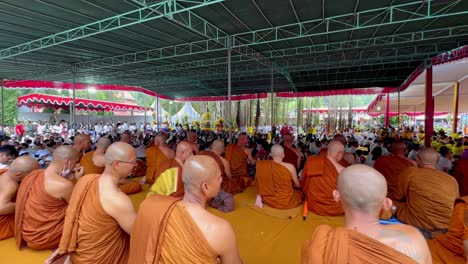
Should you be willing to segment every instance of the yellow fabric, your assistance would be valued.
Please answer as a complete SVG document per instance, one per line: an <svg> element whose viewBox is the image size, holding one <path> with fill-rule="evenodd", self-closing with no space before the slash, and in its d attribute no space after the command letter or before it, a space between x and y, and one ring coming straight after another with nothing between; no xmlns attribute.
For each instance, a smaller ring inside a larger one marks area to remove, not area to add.
<svg viewBox="0 0 468 264"><path fill-rule="evenodd" d="M178 169L177 167L173 168L168 169L162 173L161 174L157 179L155 183L151 186L150 191L147 196L154 194L167 195L169 195L177 191L177 187Z"/></svg>
<svg viewBox="0 0 468 264"><path fill-rule="evenodd" d="M302 205L289 209L277 209L264 204L262 208L259 208L253 204L249 207L253 210L267 215L270 216L283 219L294 218L298 216L299 212L299 210L303 207Z"/></svg>
<svg viewBox="0 0 468 264"><path fill-rule="evenodd" d="M268 264L300 263L301 259L301 248L303 241L309 239L317 226L325 224L333 227L344 226L344 216L332 217L328 217L320 216L310 213L306 221L302 221L302 217L296 217L292 219L283 219L266 215L266 214L254 211L248 206L251 206L256 197L256 187L248 187L244 192L234 196L235 200L235 211L228 213L221 212L216 209L208 207L207 209L213 214L223 218L230 222L234 229L236 236L241 257L244 263L255 264L269 263ZM17 248L14 239L7 239L0 242L0 253L2 257L2 263L10 263L33 264L42 263L47 259L51 252L47 250L43 251L34 251L27 248L20 251ZM145 198L149 190L149 186L144 183L142 192L130 196L137 210L139 205ZM301 208L297 208L298 212L301 213Z"/></svg>

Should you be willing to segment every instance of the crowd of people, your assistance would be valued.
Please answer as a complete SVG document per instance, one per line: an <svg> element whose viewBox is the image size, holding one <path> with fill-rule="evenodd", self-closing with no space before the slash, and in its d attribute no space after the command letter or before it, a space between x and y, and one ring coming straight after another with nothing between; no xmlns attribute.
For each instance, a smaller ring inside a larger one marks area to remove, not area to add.
<svg viewBox="0 0 468 264"><path fill-rule="evenodd" d="M310 126L303 135L289 125L240 128L233 138L228 132L173 129L123 123L79 127L70 133L69 125L64 120L52 131L45 124L20 129L0 137L0 239L15 237L18 248L27 247L38 250L55 250L46 263L66 260L72 263L217 263L242 263L233 228L230 223L206 210L207 205L224 212L235 211L234 196L252 185L256 188L255 206L285 210L303 206L306 218L309 212L324 216L345 216L345 227L319 226L302 246L302 263L465 263L468 250L468 230L464 224L468 219L468 138L460 133L447 135L442 131L434 132L431 147L424 147L422 130L414 128L375 128L363 130L351 128L331 133L325 129ZM147 197L137 210L128 195L141 192L144 184L150 185Z"/></svg>

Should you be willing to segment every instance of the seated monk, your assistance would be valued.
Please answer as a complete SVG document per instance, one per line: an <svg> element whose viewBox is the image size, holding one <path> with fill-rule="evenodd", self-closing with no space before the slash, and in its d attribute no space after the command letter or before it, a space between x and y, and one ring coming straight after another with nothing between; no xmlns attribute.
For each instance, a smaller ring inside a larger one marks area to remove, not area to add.
<svg viewBox="0 0 468 264"><path fill-rule="evenodd" d="M16 194L20 183L24 177L34 170L40 169L37 161L31 157L26 155L15 159L7 169L1 169L0 172L0 240L10 238L14 236L14 230L15 202Z"/></svg>
<svg viewBox="0 0 468 264"><path fill-rule="evenodd" d="M123 142L116 142L109 147L105 155L105 171L101 174L88 174L78 181L74 190L67 210L63 233L59 247L45 263L50 263L68 253L72 263L116 264L120 263L126 264L128 260L129 235L136 217L136 213L132 201L118 187L119 181L132 173L136 160L136 153L132 146Z"/></svg>
<svg viewBox="0 0 468 264"><path fill-rule="evenodd" d="M429 240L427 242L432 255L433 263L450 264L463 264L467 263L468 241L468 197L467 196L456 199L455 206L454 210L447 233L436 236L435 239Z"/></svg>
<svg viewBox="0 0 468 264"><path fill-rule="evenodd" d="M395 216L401 221L421 229L426 229L431 231L435 231L439 229L447 229L449 226L449 221L452 214L454 206L453 202L458 197L458 186L456 180L450 175L436 169L436 165L439 157L437 152L430 148L420 151L417 157L418 167L409 167L400 175L399 185L395 197L394 205L396 206L396 212Z"/></svg>
<svg viewBox="0 0 468 264"><path fill-rule="evenodd" d="M335 141L341 143L344 147L347 145L347 141L346 137L340 134L335 134L332 140L333 141ZM343 154L343 157L339 160L338 164L342 166L343 167L347 167L351 165L345 158L345 154ZM323 156L325 157L327 156L328 148L322 148L319 153L319 156Z"/></svg>
<svg viewBox="0 0 468 264"><path fill-rule="evenodd" d="M197 155L199 151L199 147L197 143L197 134L195 130L189 130L187 134L187 141L191 146L193 150L193 154L196 155Z"/></svg>
<svg viewBox="0 0 468 264"><path fill-rule="evenodd" d="M208 212L205 208L208 200L216 196L220 190L221 172L215 161L207 156L198 155L189 158L185 163L183 171L183 181L186 191L182 200L166 196L154 195L145 199L141 205L131 234L129 264L152 263L229 263L236 264L241 263L234 231L229 222Z"/></svg>
<svg viewBox="0 0 468 264"><path fill-rule="evenodd" d="M84 151L88 150L91 146L92 145L92 141L89 135L81 133L82 134L79 134L75 135L74 140L73 147L78 153L78 157L80 161L81 159Z"/></svg>
<svg viewBox="0 0 468 264"><path fill-rule="evenodd" d="M105 154L107 149L111 144L110 138L105 137L101 137L96 144L96 150L88 152L81 157L81 166L83 167L85 175L90 174L100 174L104 171L105 167ZM119 188L126 194L131 194L140 192L142 190L141 185L137 182L132 181L125 179L120 180Z"/></svg>
<svg viewBox="0 0 468 264"><path fill-rule="evenodd" d="M468 159L466 158L462 158L460 159L459 159L455 167L454 168L454 177L457 181L459 186L459 190L460 196L467 196L468 194Z"/></svg>
<svg viewBox="0 0 468 264"><path fill-rule="evenodd" d="M302 204L303 194L302 192L293 189L293 183L295 187L300 188L300 184L294 167L295 166L289 163L283 162L284 155L284 148L280 145L274 145L271 149L271 155L274 160L267 160L257 161L256 168L257 192L262 198L263 203L264 203L271 207L279 209L287 209L294 208Z"/></svg>
<svg viewBox="0 0 468 264"><path fill-rule="evenodd" d="M166 134L160 134L155 137L153 145L146 149L146 155L147 169L145 181L149 184L153 184L156 178L155 174L161 163L167 160L174 158L175 154L173 150L167 146L166 141Z"/></svg>
<svg viewBox="0 0 468 264"><path fill-rule="evenodd" d="M56 249L60 241L62 234L65 212L75 184L68 178L73 178L77 179L84 174L81 167L74 169L79 160L77 151L72 146L61 146L54 150L52 160L49 166L45 169L36 170L32 172L24 178L18 190L15 214L15 234L17 246L21 249L25 242L32 249L40 250L47 249Z"/></svg>
<svg viewBox="0 0 468 264"><path fill-rule="evenodd" d="M177 146L175 158L170 159L165 161L161 163L157 169L155 183L151 186L149 195L153 194L168 195L178 198L182 197L184 193L184 186L182 180L183 165L186 159L193 155L193 149L189 143L185 141L181 141Z"/></svg>
<svg viewBox="0 0 468 264"><path fill-rule="evenodd" d="M338 177L337 189L332 192L337 203L341 203L345 213L345 227L333 228L327 225L318 226L311 238L303 243L302 250L302 264L331 263L431 263L431 257L426 242L421 234L413 227L402 224L385 225L379 224L378 216L381 209L388 210L392 205L391 199L386 198L387 185L383 176L375 170L365 165L353 165L343 170Z"/></svg>
<svg viewBox="0 0 468 264"><path fill-rule="evenodd" d="M392 156L380 156L374 164L374 168L382 174L386 179L388 186L388 197L393 200L395 200L395 195L397 191L399 183L399 175L407 168L413 166L417 166L416 162L405 157L407 152L407 148L404 142L398 141L394 141L391 146L391 150Z"/></svg>
<svg viewBox="0 0 468 264"><path fill-rule="evenodd" d="M284 154L285 156L283 160L284 162L292 164L294 167L296 172L299 171L300 164L301 160L301 156L298 150L293 147L294 137L290 134L288 133L283 136L283 142Z"/></svg>
<svg viewBox="0 0 468 264"><path fill-rule="evenodd" d="M236 185L237 192L242 192L247 187L244 178L249 179L248 166L248 161L251 165L255 164L255 160L252 156L252 151L250 148L246 148L248 141L246 133L240 133L238 136L238 140L237 144L231 144L227 145L225 157L229 162L231 170L232 180Z"/></svg>
<svg viewBox="0 0 468 264"><path fill-rule="evenodd" d="M302 175L302 187L307 199L308 207L309 210L319 215L333 216L342 215L344 212L339 203L336 203L332 195L332 191L336 189L337 177L343 168L338 162L342 159L344 151L344 145L337 141L331 141L328 146L327 156L312 156L307 159Z"/></svg>

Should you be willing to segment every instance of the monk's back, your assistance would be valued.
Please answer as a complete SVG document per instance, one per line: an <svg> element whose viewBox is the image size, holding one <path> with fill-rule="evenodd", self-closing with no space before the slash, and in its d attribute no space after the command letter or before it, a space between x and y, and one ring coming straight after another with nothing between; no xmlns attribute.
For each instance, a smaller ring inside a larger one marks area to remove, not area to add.
<svg viewBox="0 0 468 264"><path fill-rule="evenodd" d="M388 197L393 199L396 192L397 192L399 175L407 168L414 165L409 161L404 158L396 156L380 156L374 164L374 168L382 174L385 178L387 182L388 188Z"/></svg>

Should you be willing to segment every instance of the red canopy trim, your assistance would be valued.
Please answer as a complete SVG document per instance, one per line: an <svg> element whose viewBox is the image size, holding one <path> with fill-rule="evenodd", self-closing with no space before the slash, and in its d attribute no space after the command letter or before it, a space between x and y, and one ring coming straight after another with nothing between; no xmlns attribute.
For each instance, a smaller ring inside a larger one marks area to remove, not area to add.
<svg viewBox="0 0 468 264"><path fill-rule="evenodd" d="M191 97L175 99L175 101L182 102L200 102L221 101L227 101L229 97L225 96L202 96L198 97ZM234 101L245 100L249 100L264 99L268 97L268 93L261 93L259 94L253 94L233 95L231 96L231 100Z"/></svg>
<svg viewBox="0 0 468 264"><path fill-rule="evenodd" d="M331 110L327 109L319 108L314 108L312 109L304 109L300 111L303 113L305 113L309 111L311 113L327 113ZM356 113L366 113L367 111L367 109L362 108L355 108L351 110ZM350 110L346 108L344 108L340 110L343 112L346 112Z"/></svg>
<svg viewBox="0 0 468 264"><path fill-rule="evenodd" d="M4 80L3 83L4 87L8 88L23 89L54 89L73 90L73 83L69 83L53 81L29 80ZM170 100L171 98L162 94L158 94L150 90L141 87L120 85L98 84L91 84L75 83L75 90L85 90L89 88L89 87L93 87L97 90L104 91L125 91L138 92L162 99Z"/></svg>
<svg viewBox="0 0 468 264"><path fill-rule="evenodd" d="M401 114L403 114L412 117L416 116L420 116L425 115L425 112L405 112ZM381 115L385 115L385 113L375 112L373 113L366 113L370 116L373 117L377 117ZM448 112L434 112L434 116L440 116L448 114ZM391 112L390 111L389 116L392 117L398 116L398 112Z"/></svg>
<svg viewBox="0 0 468 264"><path fill-rule="evenodd" d="M384 93L391 92L398 89L395 87L376 87L374 88L355 88L335 90L318 91L304 92L294 93L296 92L278 92L276 97L285 98L308 97L320 97L324 96L345 95L368 95Z"/></svg>
<svg viewBox="0 0 468 264"><path fill-rule="evenodd" d="M69 97L51 95L39 94L35 93L27 95L18 97L17 102L17 106L22 106L24 105L29 107L33 106L40 107L51 107L55 109L64 109L69 108L69 106L73 101L73 99ZM105 101L80 98L76 98L75 101L77 110L88 110L87 106L89 103L89 110L94 111L127 111L131 110L138 111L152 111L152 108L147 108L136 105L132 105Z"/></svg>

